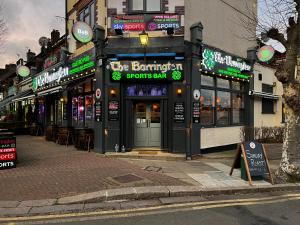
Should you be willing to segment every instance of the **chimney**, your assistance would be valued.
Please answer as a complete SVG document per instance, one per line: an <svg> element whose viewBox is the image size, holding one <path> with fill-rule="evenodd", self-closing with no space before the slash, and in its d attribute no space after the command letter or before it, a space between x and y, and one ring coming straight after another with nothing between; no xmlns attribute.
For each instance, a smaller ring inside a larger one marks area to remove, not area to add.
<svg viewBox="0 0 300 225"><path fill-rule="evenodd" d="M51 44L53 45L54 44L59 40L60 36L60 32L57 30L53 29L53 31L51 33Z"/></svg>
<svg viewBox="0 0 300 225"><path fill-rule="evenodd" d="M29 49L27 53L27 63L29 63L34 61L34 57L37 55L29 50L31 49Z"/></svg>

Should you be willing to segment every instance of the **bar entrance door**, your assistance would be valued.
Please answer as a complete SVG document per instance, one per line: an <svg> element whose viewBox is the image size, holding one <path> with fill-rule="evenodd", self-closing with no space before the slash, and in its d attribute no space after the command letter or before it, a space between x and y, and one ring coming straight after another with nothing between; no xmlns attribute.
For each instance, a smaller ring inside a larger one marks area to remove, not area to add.
<svg viewBox="0 0 300 225"><path fill-rule="evenodd" d="M134 146L139 148L142 147L161 147L161 117L160 102L136 102L134 105Z"/></svg>

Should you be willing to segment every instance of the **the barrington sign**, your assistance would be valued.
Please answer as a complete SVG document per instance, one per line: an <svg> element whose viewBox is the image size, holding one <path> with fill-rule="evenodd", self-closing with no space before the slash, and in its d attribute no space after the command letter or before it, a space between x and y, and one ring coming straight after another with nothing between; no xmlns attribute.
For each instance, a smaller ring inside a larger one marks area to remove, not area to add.
<svg viewBox="0 0 300 225"><path fill-rule="evenodd" d="M111 81L148 81L146 80L154 81L179 81L183 80L184 74L183 62L177 61L161 61L147 62L147 63L140 61L112 61L108 67L111 71Z"/></svg>
<svg viewBox="0 0 300 225"><path fill-rule="evenodd" d="M13 136L0 136L0 169L4 169L17 167L16 166L16 137ZM1 135L1 132L0 134Z"/></svg>

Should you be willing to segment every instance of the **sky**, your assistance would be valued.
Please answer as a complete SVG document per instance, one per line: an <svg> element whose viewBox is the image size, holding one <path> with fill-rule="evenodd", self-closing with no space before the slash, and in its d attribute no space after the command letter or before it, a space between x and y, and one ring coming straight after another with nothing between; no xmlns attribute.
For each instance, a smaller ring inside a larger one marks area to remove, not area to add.
<svg viewBox="0 0 300 225"><path fill-rule="evenodd" d="M1 17L3 17L8 28L8 33L6 34L4 46L0 53L0 68L4 68L5 64L14 63L21 57L25 59L26 53L29 49L36 53L40 53L40 47L38 41L39 37L45 36L50 38L50 34L53 29L59 30L62 36L65 32L65 23L63 19L56 18L55 16L65 16L65 0L0 0L0 4L2 8Z"/></svg>

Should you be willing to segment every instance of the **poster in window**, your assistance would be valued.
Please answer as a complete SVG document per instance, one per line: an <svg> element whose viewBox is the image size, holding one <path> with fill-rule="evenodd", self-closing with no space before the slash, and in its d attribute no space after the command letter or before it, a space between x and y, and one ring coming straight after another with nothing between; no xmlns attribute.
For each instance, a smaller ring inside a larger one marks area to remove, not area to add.
<svg viewBox="0 0 300 225"><path fill-rule="evenodd" d="M97 122L101 122L102 120L102 102L98 100L95 102L95 121Z"/></svg>
<svg viewBox="0 0 300 225"><path fill-rule="evenodd" d="M174 122L177 123L184 123L185 121L185 107L184 102L176 102L174 105Z"/></svg>
<svg viewBox="0 0 300 225"><path fill-rule="evenodd" d="M108 106L108 120L111 121L118 121L119 119L119 102L115 100L111 100L113 101L109 101Z"/></svg>
<svg viewBox="0 0 300 225"><path fill-rule="evenodd" d="M200 123L200 102L193 102L192 116L193 122L194 123Z"/></svg>

